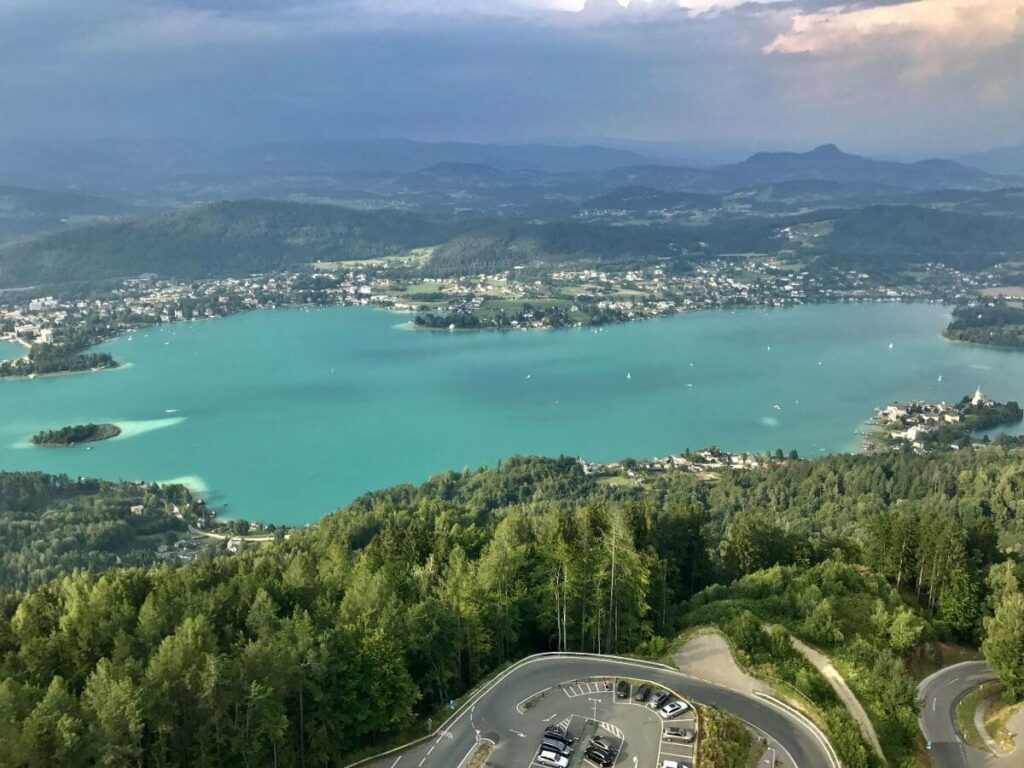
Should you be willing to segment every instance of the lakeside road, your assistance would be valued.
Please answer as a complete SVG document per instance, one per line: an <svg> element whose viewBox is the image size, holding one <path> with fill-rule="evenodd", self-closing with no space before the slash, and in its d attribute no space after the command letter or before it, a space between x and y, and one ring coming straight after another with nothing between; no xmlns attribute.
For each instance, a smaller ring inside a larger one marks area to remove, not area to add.
<svg viewBox="0 0 1024 768"><path fill-rule="evenodd" d="M471 698L429 738L406 749L401 749L355 764L363 768L454 768L461 765L480 739L489 741L498 746L488 763L496 768L519 768L530 763L536 743L532 736L540 732L544 722L532 722L530 708L518 706L554 686L583 679L620 677L645 680L668 689L689 700L731 712L771 737L786 754L783 764L788 768L838 768L831 746L820 731L804 718L769 700L753 696L686 675L668 666L618 657L577 654L543 654L522 660L487 684Z"/></svg>
<svg viewBox="0 0 1024 768"><path fill-rule="evenodd" d="M930 755L934 768L985 768L997 765L1009 768L1022 763L995 757L968 744L961 739L956 728L956 705L967 693L984 684L997 678L985 661L969 661L947 667L931 675L919 684L918 693L921 704L920 726L925 737L931 744Z"/></svg>

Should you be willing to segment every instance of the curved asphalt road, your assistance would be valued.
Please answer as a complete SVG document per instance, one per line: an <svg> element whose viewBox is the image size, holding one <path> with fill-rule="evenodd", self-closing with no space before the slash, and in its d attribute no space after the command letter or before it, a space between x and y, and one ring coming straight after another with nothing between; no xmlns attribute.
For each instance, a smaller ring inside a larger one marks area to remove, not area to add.
<svg viewBox="0 0 1024 768"><path fill-rule="evenodd" d="M474 747L478 737L498 743L505 739L521 737L518 732L529 724L515 706L549 687L563 682L594 677L626 677L647 680L672 690L685 698L731 712L772 737L790 756L786 764L799 768L839 768L830 753L831 747L820 732L801 716L792 714L772 703L685 675L667 666L614 657L577 654L543 654L522 660L480 690L429 739L403 751L399 750L359 764L368 768L457 768ZM524 768L518 765L501 768Z"/></svg>
<svg viewBox="0 0 1024 768"><path fill-rule="evenodd" d="M972 690L996 677L985 661L969 661L947 667L933 674L920 683L918 693L922 705L920 721L922 732L931 745L931 757L934 768L984 768L993 764L996 758L963 742L957 732L955 724L955 709L958 702Z"/></svg>

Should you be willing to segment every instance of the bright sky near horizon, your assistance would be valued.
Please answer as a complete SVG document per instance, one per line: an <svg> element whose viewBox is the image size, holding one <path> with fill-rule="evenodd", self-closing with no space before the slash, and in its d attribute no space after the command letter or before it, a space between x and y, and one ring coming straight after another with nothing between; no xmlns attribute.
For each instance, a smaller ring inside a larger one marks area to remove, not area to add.
<svg viewBox="0 0 1024 768"><path fill-rule="evenodd" d="M615 137L662 141L703 140L759 147L836 141L854 150L881 152L969 151L1024 141L1024 0L89 0L0 0L0 99L6 106L0 139L199 136L236 140L385 136L491 141Z"/></svg>

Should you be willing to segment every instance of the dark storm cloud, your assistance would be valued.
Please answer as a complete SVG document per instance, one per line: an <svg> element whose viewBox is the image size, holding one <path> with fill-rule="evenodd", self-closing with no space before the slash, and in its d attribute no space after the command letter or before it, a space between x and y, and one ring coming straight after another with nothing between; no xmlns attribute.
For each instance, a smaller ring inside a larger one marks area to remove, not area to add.
<svg viewBox="0 0 1024 768"><path fill-rule="evenodd" d="M861 150L965 149L1024 140L1024 85L1006 73L1022 72L1024 44L1022 0L956 0L976 5L969 22L978 26L962 37L940 26L926 26L912 7L931 4L940 19L949 0L851 2L829 17L837 0L762 2L731 0L636 0L626 9L614 1L538 0L89 0L0 0L0 98L6 106L0 137L69 139L109 136L185 136L240 142L274 139L384 136L520 141L546 136L611 136L655 140L703 139L761 146L799 146L831 139ZM877 34L853 35L880 12Z"/></svg>

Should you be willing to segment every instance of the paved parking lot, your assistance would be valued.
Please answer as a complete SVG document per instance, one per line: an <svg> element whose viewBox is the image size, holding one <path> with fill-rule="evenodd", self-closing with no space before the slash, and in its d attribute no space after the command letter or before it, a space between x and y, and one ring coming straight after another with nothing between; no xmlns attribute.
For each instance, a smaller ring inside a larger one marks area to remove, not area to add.
<svg viewBox="0 0 1024 768"><path fill-rule="evenodd" d="M782 705L675 672L666 666L634 660L582 654L545 654L524 659L483 687L432 736L402 749L383 753L361 764L359 768L462 768L481 740L495 746L488 762L489 768L532 768L545 727L566 720L574 730L592 727L594 734L606 733L622 740L616 743L615 768L661 768L659 761L674 761L685 767L688 752L662 730L666 725L656 712L646 707L615 700L614 683L616 676L644 678L656 690L663 687L683 695L685 699L732 712L769 739L767 759L774 753L785 768L839 768L827 740L814 726ZM581 749L576 749L567 768L591 768ZM686 713L676 720L685 723Z"/></svg>
<svg viewBox="0 0 1024 768"><path fill-rule="evenodd" d="M666 728L697 729L692 709L666 722L655 709L631 699L636 685L630 680L630 697L622 700L615 695L616 678L565 681L520 703L520 709L528 725L519 732L513 732L514 738L502 741L494 754L499 764L527 768L552 768L538 759L540 741L545 727L554 724L565 726L576 740L568 760L568 768L599 768L584 753L589 741L596 736L613 748L613 766L629 768L660 768L664 760L676 760L680 766L693 764L693 747L667 735Z"/></svg>
<svg viewBox="0 0 1024 768"><path fill-rule="evenodd" d="M616 703L620 706L642 707L646 709L657 718L661 726L661 732L659 738L659 749L657 757L653 764L656 768L660 768L666 760L673 760L682 765L694 765L694 755L695 743L686 744L679 736L674 737L669 734L669 729L676 728L684 731L688 730L696 733L698 727L695 714L692 706L684 713L677 717L667 720L662 719L655 709L650 708L649 703L638 703L634 701L633 696L639 683L635 681L627 681L630 685L629 695L624 699L616 698ZM652 694L665 689L653 688Z"/></svg>

